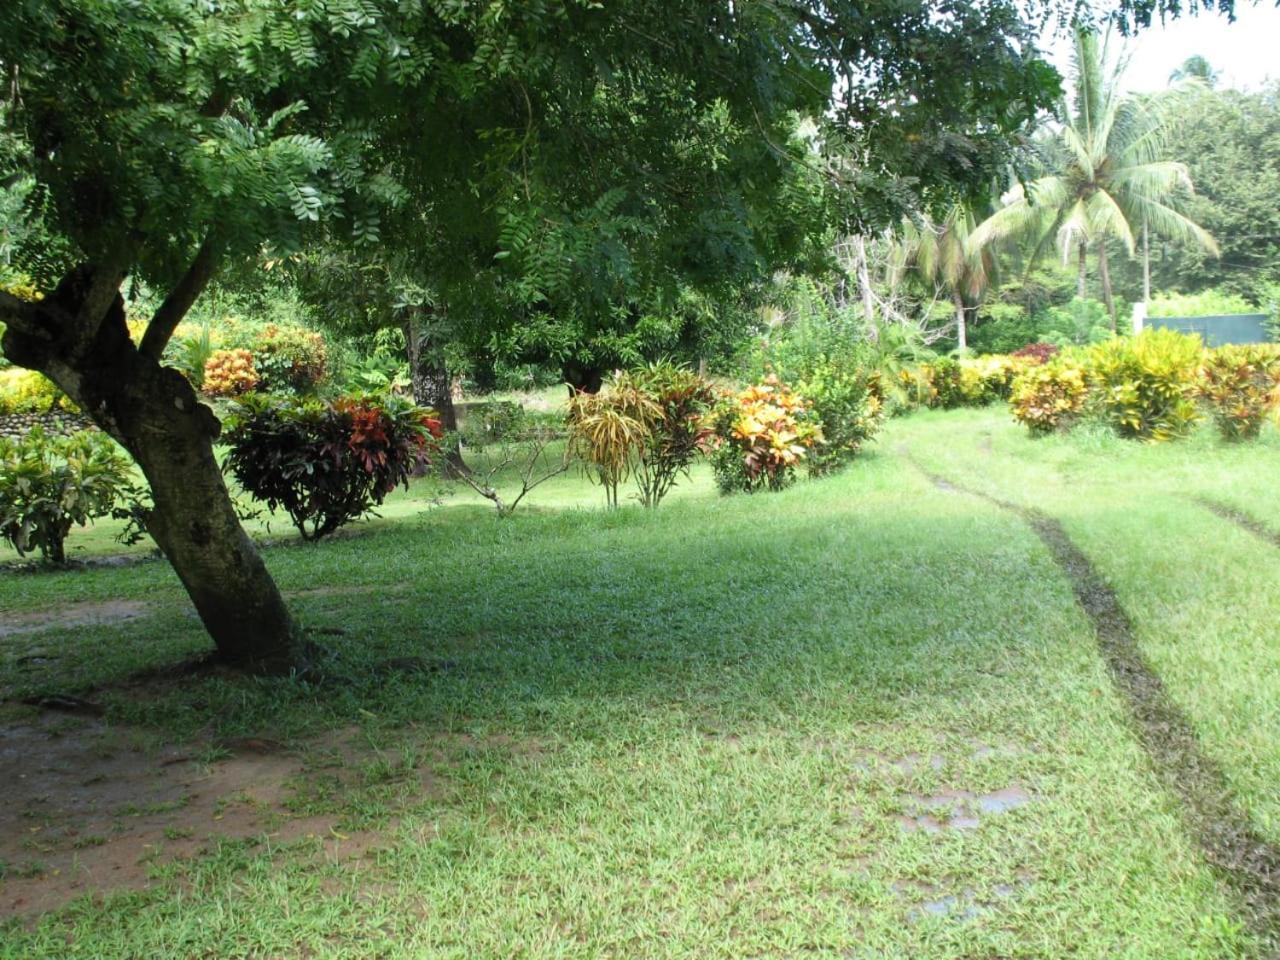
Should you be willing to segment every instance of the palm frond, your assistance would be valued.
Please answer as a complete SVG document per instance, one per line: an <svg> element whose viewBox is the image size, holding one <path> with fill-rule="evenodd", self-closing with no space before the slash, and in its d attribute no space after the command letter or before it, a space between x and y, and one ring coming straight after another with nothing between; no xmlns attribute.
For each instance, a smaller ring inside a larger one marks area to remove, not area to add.
<svg viewBox="0 0 1280 960"><path fill-rule="evenodd" d="M1090 196L1086 203L1087 216L1090 224L1089 239L1101 239L1108 236L1118 239L1124 244L1128 253L1132 256L1135 248L1135 239L1134 232L1123 209L1112 194L1105 190L1098 190Z"/></svg>
<svg viewBox="0 0 1280 960"><path fill-rule="evenodd" d="M1214 256L1220 256L1220 250L1216 240L1209 232L1186 216L1165 203L1152 199L1145 199L1136 205L1137 212L1145 219L1153 233L1173 240L1194 242Z"/></svg>

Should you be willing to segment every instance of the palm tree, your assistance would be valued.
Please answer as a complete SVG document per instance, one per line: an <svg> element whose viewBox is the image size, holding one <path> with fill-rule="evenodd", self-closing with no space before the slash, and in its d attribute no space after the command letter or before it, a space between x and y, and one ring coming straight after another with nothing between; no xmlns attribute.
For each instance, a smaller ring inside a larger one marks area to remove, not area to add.
<svg viewBox="0 0 1280 960"><path fill-rule="evenodd" d="M977 223L972 209L965 204L954 204L940 221L925 219L918 224L906 221L900 237L908 263L921 278L946 292L955 311L958 350L964 351L967 346L967 312L978 306L994 278L996 266L993 252L989 246L973 242Z"/></svg>
<svg viewBox="0 0 1280 960"><path fill-rule="evenodd" d="M1059 105L1055 171L1024 186L1018 184L1003 199L1004 205L974 230L971 240L980 247L1011 236L1031 236L1035 241L1034 260L1052 240L1056 242L1065 261L1074 249L1078 258L1078 295L1084 297L1089 249L1095 250L1104 299L1114 330L1115 310L1107 254L1107 240L1118 240L1132 257L1141 234L1145 257L1149 231L1171 239L1195 242L1217 256L1217 244L1207 231L1179 212L1173 205L1182 192L1191 192L1192 185L1186 165L1165 158L1174 130L1173 105L1198 86L1194 81L1162 95L1139 97L1122 95L1119 83L1128 62L1125 56L1112 59L1109 36L1100 43L1098 34L1080 29L1075 36L1073 97Z"/></svg>

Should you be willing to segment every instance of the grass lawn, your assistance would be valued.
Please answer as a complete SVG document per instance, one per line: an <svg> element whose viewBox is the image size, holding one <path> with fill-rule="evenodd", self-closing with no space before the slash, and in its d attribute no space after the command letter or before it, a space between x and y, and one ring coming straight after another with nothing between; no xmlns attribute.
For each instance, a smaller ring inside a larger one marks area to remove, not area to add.
<svg viewBox="0 0 1280 960"><path fill-rule="evenodd" d="M1092 434L1033 441L996 408L895 420L867 455L841 475L771 496L719 498L703 472L658 511L602 512L600 492L575 475L555 480L506 521L475 499L414 487L356 535L316 546L271 546L266 560L305 623L332 652L331 681L323 685L168 670L207 647L176 579L162 562L52 574L0 573L0 906L0 957L515 957L1190 958L1273 957L1273 933L1207 858L1106 665L1068 577L1017 513L931 481L920 468L1056 517L1116 594L1143 655L1222 776L1231 803L1267 843L1280 843L1280 548L1196 502L1205 497L1270 523L1279 506L1280 435L1234 450L1204 432L1184 444L1145 448ZM104 716L50 715L20 701L55 694L79 695L103 707ZM111 552L107 530L73 534L91 552Z"/></svg>

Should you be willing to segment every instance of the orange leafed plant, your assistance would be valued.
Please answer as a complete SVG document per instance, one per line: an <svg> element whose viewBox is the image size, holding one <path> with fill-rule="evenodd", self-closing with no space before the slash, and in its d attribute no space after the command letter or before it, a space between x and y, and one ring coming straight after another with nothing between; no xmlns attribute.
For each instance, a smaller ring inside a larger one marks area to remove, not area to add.
<svg viewBox="0 0 1280 960"><path fill-rule="evenodd" d="M1216 423L1224 439L1235 441L1252 439L1257 437L1266 418L1280 410L1280 347L1265 345L1224 345L1206 356L1201 372L1200 395L1210 405Z"/></svg>
<svg viewBox="0 0 1280 960"><path fill-rule="evenodd" d="M259 384L259 377L254 364L252 354L246 349L216 350L206 362L202 390L212 396L237 396L253 390Z"/></svg>
<svg viewBox="0 0 1280 960"><path fill-rule="evenodd" d="M781 489L793 479L795 467L804 460L809 450L823 441L821 429L810 417L809 403L772 374L762 381L724 399L716 419L716 440L712 460L718 483L722 491L768 489Z"/></svg>

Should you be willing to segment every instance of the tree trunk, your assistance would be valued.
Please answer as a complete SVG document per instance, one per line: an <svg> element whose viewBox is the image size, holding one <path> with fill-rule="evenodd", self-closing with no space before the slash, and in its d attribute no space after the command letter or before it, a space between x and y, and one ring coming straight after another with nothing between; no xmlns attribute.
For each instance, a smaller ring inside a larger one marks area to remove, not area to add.
<svg viewBox="0 0 1280 960"><path fill-rule="evenodd" d="M1108 314L1112 333L1116 333L1117 327L1116 313L1110 276L1108 258L1105 239L1100 239L1098 243L1098 251L1099 271L1104 303Z"/></svg>
<svg viewBox="0 0 1280 960"><path fill-rule="evenodd" d="M966 308L962 297L958 291L953 291L953 302L955 309L957 337L957 349L962 352L967 349L966 312Z"/></svg>
<svg viewBox="0 0 1280 960"><path fill-rule="evenodd" d="M433 409L439 416L443 428L450 432L457 432L458 424L452 389L452 378L448 370L436 357L436 353L416 311L405 328L413 399L416 404ZM468 472L469 468L463 459L461 447L450 445L447 454L447 462L450 469L460 472Z"/></svg>
<svg viewBox="0 0 1280 960"><path fill-rule="evenodd" d="M1143 302L1149 304L1151 299L1151 283L1149 237L1149 226L1144 216L1143 227Z"/></svg>
<svg viewBox="0 0 1280 960"><path fill-rule="evenodd" d="M597 367L588 365L574 360L569 360L562 363L562 374L570 389L571 395L575 392L597 393L602 388L605 371Z"/></svg>
<svg viewBox="0 0 1280 960"><path fill-rule="evenodd" d="M1078 246L1078 258L1077 297L1083 300L1086 296L1087 290L1087 245L1085 241L1081 240Z"/></svg>
<svg viewBox="0 0 1280 960"><path fill-rule="evenodd" d="M868 329L875 329L875 318L874 295L870 277L864 236L857 236L855 240L857 274L864 315Z"/></svg>
<svg viewBox="0 0 1280 960"><path fill-rule="evenodd" d="M147 528L183 583L222 659L256 673L285 673L303 665L304 643L281 595L255 547L240 524L211 445L221 431L219 421L182 376L136 348L129 337L118 285L103 320L90 320L77 332L67 318L80 316L86 305L84 272L72 272L36 311L36 325L49 335L33 335L10 328L4 339L4 353L15 363L45 373L66 392L95 423L124 447L140 466L150 486L154 504L147 517ZM84 333L84 342L76 344L77 334Z"/></svg>
<svg viewBox="0 0 1280 960"><path fill-rule="evenodd" d="M405 328L413 398L418 405L432 408L438 413L445 430L457 430L457 421L452 392L452 379L447 369L436 358L434 349L416 313Z"/></svg>

